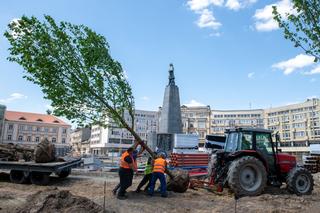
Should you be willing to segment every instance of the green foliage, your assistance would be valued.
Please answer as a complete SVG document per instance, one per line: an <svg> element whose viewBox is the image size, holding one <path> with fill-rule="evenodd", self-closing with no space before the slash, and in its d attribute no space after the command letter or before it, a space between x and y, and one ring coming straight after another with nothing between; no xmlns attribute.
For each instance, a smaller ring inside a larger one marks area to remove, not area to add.
<svg viewBox="0 0 320 213"><path fill-rule="evenodd" d="M320 60L320 0L292 0L294 6L294 10L293 14L287 14L283 16L277 10L276 6L273 6L273 12L274 18L278 23L280 28L284 29L284 37L292 41L295 47L299 47L303 49L307 55L311 55L315 57L315 62Z"/></svg>
<svg viewBox="0 0 320 213"><path fill-rule="evenodd" d="M76 25L66 22L61 22L58 24L49 16L45 16L45 20L42 22L36 18L23 16L21 19L11 22L8 26L9 29L4 34L11 45L9 49L10 53L8 60L18 63L25 69L24 78L40 86L46 98L52 101L52 105L54 109L54 114L65 117L80 124L97 124L103 126L108 124L107 119L110 118L115 122L117 126L126 128L133 132L134 110L134 100L131 88L124 75L123 70L119 62L115 61L109 54L109 46L105 38L87 27L82 25ZM124 119L124 113L129 113L131 117L130 126Z"/></svg>

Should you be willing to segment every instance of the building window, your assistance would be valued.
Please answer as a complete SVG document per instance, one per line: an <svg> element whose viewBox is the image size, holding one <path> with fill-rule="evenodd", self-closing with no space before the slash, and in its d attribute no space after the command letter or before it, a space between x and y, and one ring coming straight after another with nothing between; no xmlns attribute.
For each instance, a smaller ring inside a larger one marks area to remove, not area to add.
<svg viewBox="0 0 320 213"><path fill-rule="evenodd" d="M23 137L24 136L20 135L19 134L18 141L23 141Z"/></svg>
<svg viewBox="0 0 320 213"><path fill-rule="evenodd" d="M62 143L64 144L66 142L65 138L62 138Z"/></svg>
<svg viewBox="0 0 320 213"><path fill-rule="evenodd" d="M31 131L33 130L33 127L32 126L28 126L28 130Z"/></svg>
<svg viewBox="0 0 320 213"><path fill-rule="evenodd" d="M27 141L30 142L31 140L31 136L27 136Z"/></svg>
<svg viewBox="0 0 320 213"><path fill-rule="evenodd" d="M36 129L37 132L40 132L41 130L40 126L39 128L38 126Z"/></svg>
<svg viewBox="0 0 320 213"><path fill-rule="evenodd" d="M8 127L9 130L13 130L13 125L11 123Z"/></svg>
<svg viewBox="0 0 320 213"><path fill-rule="evenodd" d="M67 133L67 129L64 128L63 130L63 134L66 134Z"/></svg>
<svg viewBox="0 0 320 213"><path fill-rule="evenodd" d="M49 132L49 128L45 128L45 132Z"/></svg>
<svg viewBox="0 0 320 213"><path fill-rule="evenodd" d="M55 133L57 132L57 129L56 128L52 128L52 132Z"/></svg>
<svg viewBox="0 0 320 213"><path fill-rule="evenodd" d="M40 138L38 137L36 137L35 140L37 142L39 142Z"/></svg>
<svg viewBox="0 0 320 213"><path fill-rule="evenodd" d="M53 137L52 139L52 143L56 143L56 138Z"/></svg>
<svg viewBox="0 0 320 213"><path fill-rule="evenodd" d="M7 140L11 141L12 139L12 135L8 135L7 138Z"/></svg>
<svg viewBox="0 0 320 213"><path fill-rule="evenodd" d="M19 130L24 130L24 125L20 125L19 128Z"/></svg>

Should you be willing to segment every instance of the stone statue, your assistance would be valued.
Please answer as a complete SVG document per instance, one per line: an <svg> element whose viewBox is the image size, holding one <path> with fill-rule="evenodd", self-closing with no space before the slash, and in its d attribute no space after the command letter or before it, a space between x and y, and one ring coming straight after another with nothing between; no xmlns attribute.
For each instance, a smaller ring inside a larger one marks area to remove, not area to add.
<svg viewBox="0 0 320 213"><path fill-rule="evenodd" d="M175 85L174 69L174 67L172 63L169 65L169 85Z"/></svg>

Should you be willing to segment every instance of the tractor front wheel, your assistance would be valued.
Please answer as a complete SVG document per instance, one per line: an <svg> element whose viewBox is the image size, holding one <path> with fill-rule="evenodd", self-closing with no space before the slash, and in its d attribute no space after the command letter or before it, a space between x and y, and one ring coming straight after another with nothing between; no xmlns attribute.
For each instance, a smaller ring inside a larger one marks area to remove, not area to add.
<svg viewBox="0 0 320 213"><path fill-rule="evenodd" d="M312 174L306 168L300 167L294 167L289 173L287 177L287 188L291 193L295 193L297 195L309 195L312 193L314 185L314 182Z"/></svg>
<svg viewBox="0 0 320 213"><path fill-rule="evenodd" d="M228 175L228 184L231 189L236 195L241 196L254 196L258 195L262 193L266 185L267 181L267 175L265 167L261 161L254 157L250 156L245 156L247 157L242 157L233 161L229 168Z"/></svg>

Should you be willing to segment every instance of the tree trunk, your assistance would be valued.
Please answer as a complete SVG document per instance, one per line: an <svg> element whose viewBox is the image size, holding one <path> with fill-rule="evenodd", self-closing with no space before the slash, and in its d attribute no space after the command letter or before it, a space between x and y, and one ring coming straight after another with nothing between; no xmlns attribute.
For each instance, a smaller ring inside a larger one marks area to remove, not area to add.
<svg viewBox="0 0 320 213"><path fill-rule="evenodd" d="M168 190L173 190L171 191L183 193L184 192L188 189L189 185L189 176L188 172L184 170L180 170L172 171L172 172L167 169L165 170L166 174L171 178L166 182L168 182L167 186ZM133 129L128 126L127 127L127 128L134 137L136 141L134 145L135 147L139 145L141 145L141 147L148 151L148 152L154 159L157 157L151 149L144 143L140 137Z"/></svg>

